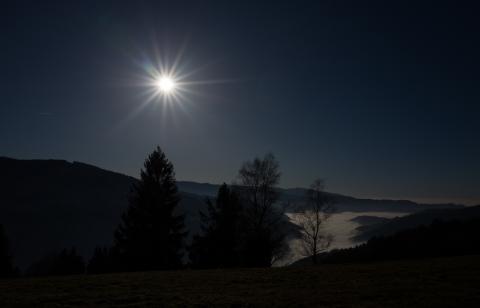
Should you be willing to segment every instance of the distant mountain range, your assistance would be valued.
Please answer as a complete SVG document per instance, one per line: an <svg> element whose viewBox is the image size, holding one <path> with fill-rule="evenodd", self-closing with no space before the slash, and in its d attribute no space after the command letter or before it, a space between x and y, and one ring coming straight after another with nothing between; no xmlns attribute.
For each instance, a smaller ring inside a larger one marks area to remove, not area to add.
<svg viewBox="0 0 480 308"><path fill-rule="evenodd" d="M107 245L111 243L114 231L120 220L121 215L128 203L127 197L133 184L138 180L135 178L79 162L69 162L62 160L22 160L0 157L0 223L5 225L11 244L16 264L23 269L34 261L54 251L75 246L82 255L89 259L96 245ZM449 204L426 205L408 201L380 200L361 199L335 194L330 194L335 200L338 211L368 212L381 211L412 213L427 209L442 208L458 208L462 206ZM219 185L180 181L177 182L182 198L180 209L187 214L187 225L191 234L198 232L199 222L198 211L205 208L205 197L215 197ZM296 205L301 204L306 190L301 188L281 189L282 197L281 203L289 203L288 211L295 211Z"/></svg>
<svg viewBox="0 0 480 308"><path fill-rule="evenodd" d="M391 218L391 219L372 216L360 216L353 219L363 225L357 228L357 232L353 239L356 241L364 241L374 237L385 236L389 236L403 230L415 228L421 226L427 226L431 224L436 220L441 221L465 221L471 219L480 219L480 205L461 208L435 209L431 209L415 213L401 217Z"/></svg>
<svg viewBox="0 0 480 308"><path fill-rule="evenodd" d="M462 205L449 203L437 204L422 204L407 200L371 199L363 199L332 193L327 193L334 202L336 212L388 212L409 213L421 211L429 209L437 209L460 208L465 207ZM301 206L304 201L307 189L303 188L290 188L288 189L280 188L281 203L291 205L286 207L288 212L295 212L297 208ZM210 197L215 197L219 187L219 185L207 183L199 183L187 181L178 181L177 184L180 191Z"/></svg>

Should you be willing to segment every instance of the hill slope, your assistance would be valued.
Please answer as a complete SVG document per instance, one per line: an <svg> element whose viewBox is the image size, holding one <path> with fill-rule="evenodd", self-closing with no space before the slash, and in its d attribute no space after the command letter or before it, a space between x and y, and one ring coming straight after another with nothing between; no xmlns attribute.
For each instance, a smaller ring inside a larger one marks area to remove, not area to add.
<svg viewBox="0 0 480 308"><path fill-rule="evenodd" d="M15 263L23 269L34 261L48 254L74 245L84 257L90 257L96 245L106 245L111 243L114 231L127 204L127 199L131 186L137 179L82 163L57 160L18 160L0 157L0 168L2 172L0 178L0 222L5 225L12 247ZM181 209L189 213L187 224L196 227L198 218L198 210L204 206L203 197L187 193L182 193Z"/></svg>

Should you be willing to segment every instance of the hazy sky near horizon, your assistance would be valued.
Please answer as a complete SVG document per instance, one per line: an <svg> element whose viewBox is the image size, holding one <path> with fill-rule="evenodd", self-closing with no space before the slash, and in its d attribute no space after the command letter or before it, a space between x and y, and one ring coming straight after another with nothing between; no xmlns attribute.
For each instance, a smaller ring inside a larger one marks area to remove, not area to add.
<svg viewBox="0 0 480 308"><path fill-rule="evenodd" d="M307 186L315 177L325 178L329 191L364 197L480 202L480 73L479 5L460 1L297 1L79 1L6 1L0 7L1 42L0 155L18 158L56 158L80 161L136 176L147 154L160 144L175 165L178 179L217 183L233 181L241 162L270 151L278 157L283 173L281 187ZM182 51L178 71L191 74L185 81L199 81L185 88L191 92L182 101L166 106L160 99L146 104L146 88L142 83L149 65L172 60Z"/></svg>

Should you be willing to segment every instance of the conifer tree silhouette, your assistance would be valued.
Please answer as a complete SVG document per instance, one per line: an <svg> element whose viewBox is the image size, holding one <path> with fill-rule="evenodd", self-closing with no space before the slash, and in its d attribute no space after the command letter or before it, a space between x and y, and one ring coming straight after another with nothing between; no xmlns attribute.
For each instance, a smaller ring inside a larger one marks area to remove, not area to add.
<svg viewBox="0 0 480 308"><path fill-rule="evenodd" d="M239 266L240 254L239 250L242 233L242 208L237 194L233 191L224 183L219 189L216 199L213 201L207 198L207 212L200 212L202 235L198 235L194 236L190 250L189 256L193 267L206 268L234 267Z"/></svg>
<svg viewBox="0 0 480 308"><path fill-rule="evenodd" d="M144 168L141 172L140 182L134 186L129 202L129 206L122 217L122 221L115 233L115 240L114 249L120 258L119 265L121 270L128 271L173 269L178 268L182 265L183 247L186 234L184 230L184 215L178 213L178 206L180 199L175 181L174 168L161 149L157 147L155 151L149 155L144 164Z"/></svg>

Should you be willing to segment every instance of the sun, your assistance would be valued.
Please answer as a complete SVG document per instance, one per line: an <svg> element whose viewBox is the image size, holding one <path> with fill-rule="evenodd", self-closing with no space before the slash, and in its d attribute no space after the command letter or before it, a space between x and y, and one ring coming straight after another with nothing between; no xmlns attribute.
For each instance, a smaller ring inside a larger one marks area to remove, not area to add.
<svg viewBox="0 0 480 308"><path fill-rule="evenodd" d="M144 52L142 58L135 59L135 63L140 66L141 71L135 84L145 89L141 94L146 98L140 105L138 110L142 109L151 104L156 104L166 109L173 108L179 108L186 109L191 105L193 96L205 95L198 90L206 85L215 84L231 81L222 79L208 80L204 79L200 80L191 79L208 66L204 65L198 68L189 68L186 64L181 61L185 49L185 45L176 53L164 51L160 52L161 46L154 46L155 53L151 56L148 52ZM167 55L175 55L170 57Z"/></svg>
<svg viewBox="0 0 480 308"><path fill-rule="evenodd" d="M159 76L157 79L155 84L157 88L160 92L165 94L167 95L173 93L175 90L177 85L174 79L168 76Z"/></svg>

